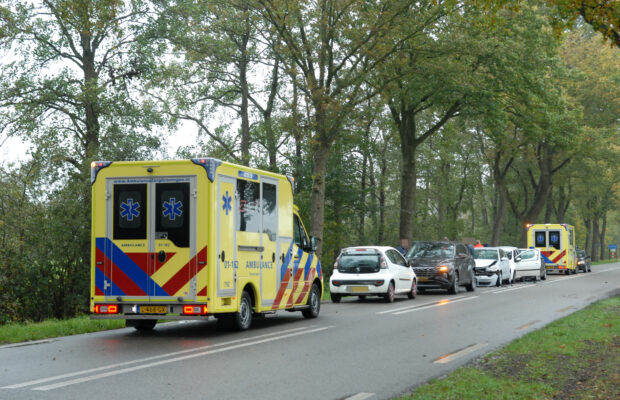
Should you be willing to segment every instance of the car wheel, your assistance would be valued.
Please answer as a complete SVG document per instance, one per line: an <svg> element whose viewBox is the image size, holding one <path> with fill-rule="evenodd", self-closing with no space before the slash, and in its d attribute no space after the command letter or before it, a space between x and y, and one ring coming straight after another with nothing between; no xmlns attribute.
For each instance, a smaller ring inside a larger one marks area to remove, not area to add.
<svg viewBox="0 0 620 400"><path fill-rule="evenodd" d="M310 291L307 303L308 307L307 309L302 310L302 315L306 318L315 318L319 315L320 309L320 290L317 284L313 284Z"/></svg>
<svg viewBox="0 0 620 400"><path fill-rule="evenodd" d="M459 286L459 280L458 273L455 273L454 279L452 283L452 284L448 290L448 294L454 295L457 294Z"/></svg>
<svg viewBox="0 0 620 400"><path fill-rule="evenodd" d="M366 300L366 296L364 295L360 295L358 298L358 299L360 302L364 302Z"/></svg>
<svg viewBox="0 0 620 400"><path fill-rule="evenodd" d="M468 292L472 292L475 291L476 282L475 281L475 276L473 272L472 271L470 283L466 285L466 289Z"/></svg>
<svg viewBox="0 0 620 400"><path fill-rule="evenodd" d="M389 303L392 303L394 300L395 291L395 287L393 282L390 282L388 288L387 292L384 296L385 301Z"/></svg>
<svg viewBox="0 0 620 400"><path fill-rule="evenodd" d="M330 296L333 303L340 303L342 296L339 294L330 293Z"/></svg>
<svg viewBox="0 0 620 400"><path fill-rule="evenodd" d="M543 273L542 271L541 274L540 279L542 280L546 280L546 274L547 276L546 269L547 268L543 269Z"/></svg>
<svg viewBox="0 0 620 400"><path fill-rule="evenodd" d="M416 297L417 293L417 284L415 280L415 278L412 283L412 285L411 290L407 293L409 299L413 299Z"/></svg>
<svg viewBox="0 0 620 400"><path fill-rule="evenodd" d="M233 314L233 322L235 329L241 331L246 330L250 327L252 320L252 308L250 294L246 291L244 291L241 297L239 306L239 310Z"/></svg>

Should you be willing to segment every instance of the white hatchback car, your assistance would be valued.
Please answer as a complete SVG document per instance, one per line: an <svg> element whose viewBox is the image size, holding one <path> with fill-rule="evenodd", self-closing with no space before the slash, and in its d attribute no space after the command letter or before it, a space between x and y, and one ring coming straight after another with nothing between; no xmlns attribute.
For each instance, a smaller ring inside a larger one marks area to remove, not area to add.
<svg viewBox="0 0 620 400"><path fill-rule="evenodd" d="M474 248L474 259L476 264L475 273L478 286L501 286L504 281L509 281L511 274L509 262L504 251L501 248L495 247Z"/></svg>
<svg viewBox="0 0 620 400"><path fill-rule="evenodd" d="M518 253L519 253L519 249L515 247L509 246L502 246L498 247L503 250L504 250L505 253L510 267L510 276L509 283L513 283L515 279L516 264L515 259Z"/></svg>
<svg viewBox="0 0 620 400"><path fill-rule="evenodd" d="M546 279L546 265L541 255L540 250L536 249L520 249L515 259L516 263L515 279L524 279L531 276L535 281L539 279L544 280Z"/></svg>
<svg viewBox="0 0 620 400"><path fill-rule="evenodd" d="M338 303L343 296L357 296L361 298L368 296L381 296L388 302L393 302L395 294L406 294L410 299L415 298L417 291L417 280L414 272L400 252L391 247L377 246L361 246L343 249L335 262L333 273L330 279L330 289L332 302Z"/></svg>

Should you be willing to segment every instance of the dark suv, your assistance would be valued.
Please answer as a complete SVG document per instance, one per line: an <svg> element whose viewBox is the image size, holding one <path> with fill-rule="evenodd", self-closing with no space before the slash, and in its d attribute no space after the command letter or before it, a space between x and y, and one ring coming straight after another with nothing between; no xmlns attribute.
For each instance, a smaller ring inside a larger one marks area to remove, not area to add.
<svg viewBox="0 0 620 400"><path fill-rule="evenodd" d="M475 262L465 245L448 242L430 241L419 241L414 244L407 254L407 258L415 273L417 278L419 290L426 289L447 289L449 294L457 294L459 286L465 286L468 291L475 291Z"/></svg>

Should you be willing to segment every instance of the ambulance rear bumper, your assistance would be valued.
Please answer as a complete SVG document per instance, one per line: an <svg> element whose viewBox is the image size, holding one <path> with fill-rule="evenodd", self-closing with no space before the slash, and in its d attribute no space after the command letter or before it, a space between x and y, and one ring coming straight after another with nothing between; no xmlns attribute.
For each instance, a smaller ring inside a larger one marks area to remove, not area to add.
<svg viewBox="0 0 620 400"><path fill-rule="evenodd" d="M126 320L130 319L141 320L204 320L204 321L217 319L212 315L162 315L146 314L142 315L136 314L91 314L90 317L91 320Z"/></svg>

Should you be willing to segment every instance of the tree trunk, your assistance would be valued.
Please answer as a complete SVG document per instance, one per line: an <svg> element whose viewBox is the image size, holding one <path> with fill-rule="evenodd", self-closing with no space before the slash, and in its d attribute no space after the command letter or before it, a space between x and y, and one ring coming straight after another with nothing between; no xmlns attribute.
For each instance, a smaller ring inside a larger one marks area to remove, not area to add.
<svg viewBox="0 0 620 400"><path fill-rule="evenodd" d="M416 141L416 130L415 117L414 112L402 112L400 122L398 129L401 142L401 155L402 159L401 168L401 196L400 213L399 240L404 240L408 243L413 234L413 228L415 212L416 172L416 150L418 145Z"/></svg>
<svg viewBox="0 0 620 400"><path fill-rule="evenodd" d="M493 221L493 227L491 241L491 246L500 246L501 233L503 225L503 221L505 217L507 209L507 204L504 195L501 190L497 194L498 197L496 214Z"/></svg>
<svg viewBox="0 0 620 400"><path fill-rule="evenodd" d="M364 150L362 162L361 188L360 198L359 213L359 228L358 237L361 243L363 242L365 237L365 227L366 205L365 207L366 199L366 193L367 167L368 159Z"/></svg>
<svg viewBox="0 0 620 400"><path fill-rule="evenodd" d="M600 242L599 233L600 235L599 229L599 225L598 218L594 217L592 221L592 230L593 234L592 243L592 251L591 256L593 261L599 261L599 254L600 256L599 249Z"/></svg>
<svg viewBox="0 0 620 400"><path fill-rule="evenodd" d="M321 140L314 148L314 158L313 179L311 197L311 221L310 234L316 237L317 245L317 254L320 259L322 252L324 223L325 205L326 174L327 164L331 144Z"/></svg>
<svg viewBox="0 0 620 400"><path fill-rule="evenodd" d="M592 236L591 234L592 228L591 221L589 218L585 218L587 219L584 219L584 224L586 228L585 250L587 254L592 255L591 246L591 240Z"/></svg>
<svg viewBox="0 0 620 400"><path fill-rule="evenodd" d="M247 68L248 64L247 55L247 40L241 50L241 56L238 64L240 81L241 97L240 118L241 116L241 159L243 165L249 165L250 159L250 141L249 118L249 89L247 77Z"/></svg>
<svg viewBox="0 0 620 400"><path fill-rule="evenodd" d="M602 218L602 225L600 235L600 260L603 260L607 258L605 253L606 253L605 235L606 233L607 213L604 213L603 217Z"/></svg>

